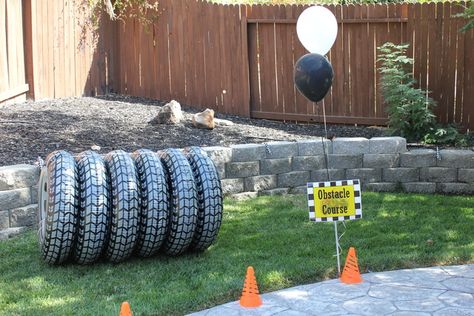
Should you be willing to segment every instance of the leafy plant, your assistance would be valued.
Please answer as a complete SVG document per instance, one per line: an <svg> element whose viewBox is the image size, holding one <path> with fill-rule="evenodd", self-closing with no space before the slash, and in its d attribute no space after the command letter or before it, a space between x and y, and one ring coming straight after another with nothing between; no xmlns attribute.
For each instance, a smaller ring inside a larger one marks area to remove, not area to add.
<svg viewBox="0 0 474 316"><path fill-rule="evenodd" d="M410 141L419 141L435 127L435 116L431 110L435 105L434 100L427 96L425 91L414 87L415 81L412 74L409 70L413 64L413 59L406 56L406 52L409 45L398 45L388 42L378 48L379 56L377 61L382 63L379 69L381 76L381 83L384 100L388 104L389 126L393 134L396 134L406 138Z"/></svg>
<svg viewBox="0 0 474 316"><path fill-rule="evenodd" d="M96 28L103 13L107 14L111 20L124 20L127 18L134 18L138 19L140 23L146 26L154 22L158 16L158 9L159 1L155 0L82 0L81 6L83 10L89 17L92 26Z"/></svg>
<svg viewBox="0 0 474 316"><path fill-rule="evenodd" d="M469 146L472 140L468 134L464 135L464 134L459 133L458 129L455 125L451 125L445 126L438 125L423 137L423 142L427 144L445 144L457 146Z"/></svg>
<svg viewBox="0 0 474 316"><path fill-rule="evenodd" d="M463 26L460 30L461 32L465 32L469 30L474 28L474 2L471 1L469 5L465 7L465 11L462 13L455 15L458 17L463 17L469 20L466 25Z"/></svg>

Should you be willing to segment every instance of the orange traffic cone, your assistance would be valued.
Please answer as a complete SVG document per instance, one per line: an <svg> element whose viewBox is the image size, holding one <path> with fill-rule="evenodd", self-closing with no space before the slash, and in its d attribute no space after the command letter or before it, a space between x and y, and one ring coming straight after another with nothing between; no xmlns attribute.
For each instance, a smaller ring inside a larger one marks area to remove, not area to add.
<svg viewBox="0 0 474 316"><path fill-rule="evenodd" d="M258 307L262 305L262 301L259 292L253 267L249 266L247 269L247 271L241 298L240 299L240 305L243 307Z"/></svg>
<svg viewBox="0 0 474 316"><path fill-rule="evenodd" d="M352 247L350 247L346 260L346 261L342 274L340 278L341 282L348 284L351 284L360 283L363 281L360 274L355 249Z"/></svg>
<svg viewBox="0 0 474 316"><path fill-rule="evenodd" d="M121 306L120 312L119 316L133 316L133 314L131 310L130 306L128 302L123 302Z"/></svg>

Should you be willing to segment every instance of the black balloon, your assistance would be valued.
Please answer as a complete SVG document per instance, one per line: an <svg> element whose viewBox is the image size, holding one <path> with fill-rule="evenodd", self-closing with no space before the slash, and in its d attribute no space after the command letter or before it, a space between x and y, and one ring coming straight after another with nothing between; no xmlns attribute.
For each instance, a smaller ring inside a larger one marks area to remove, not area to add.
<svg viewBox="0 0 474 316"><path fill-rule="evenodd" d="M329 90L332 84L333 74L333 70L331 65L325 57L319 54L311 53L303 56L297 61L294 70L294 82L299 91L310 101L317 102L323 99Z"/></svg>

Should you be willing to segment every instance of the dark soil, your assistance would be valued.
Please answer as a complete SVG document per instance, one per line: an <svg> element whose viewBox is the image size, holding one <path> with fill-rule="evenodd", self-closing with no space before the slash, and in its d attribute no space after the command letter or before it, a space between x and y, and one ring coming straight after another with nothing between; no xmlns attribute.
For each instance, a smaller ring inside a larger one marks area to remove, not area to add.
<svg viewBox="0 0 474 316"><path fill-rule="evenodd" d="M62 149L75 153L91 149L92 146L100 146L100 153L106 153L115 149L121 149L130 152L140 148L156 150L172 147L180 148L193 145L204 146L227 146L233 144L305 139L325 135L324 126L320 124L298 124L256 119L250 119L217 113L216 117L231 120L235 125L218 127L213 130L195 129L191 122L191 116L198 110L184 107L186 123L178 125L152 125L148 123L165 103L132 97L111 95L98 98L85 97L48 100L37 102L28 102L0 107L0 166L22 163L33 163L39 157L45 158L47 154L55 150ZM341 125L328 125L328 137L364 137L368 138L384 135L384 129L376 127L361 127Z"/></svg>

